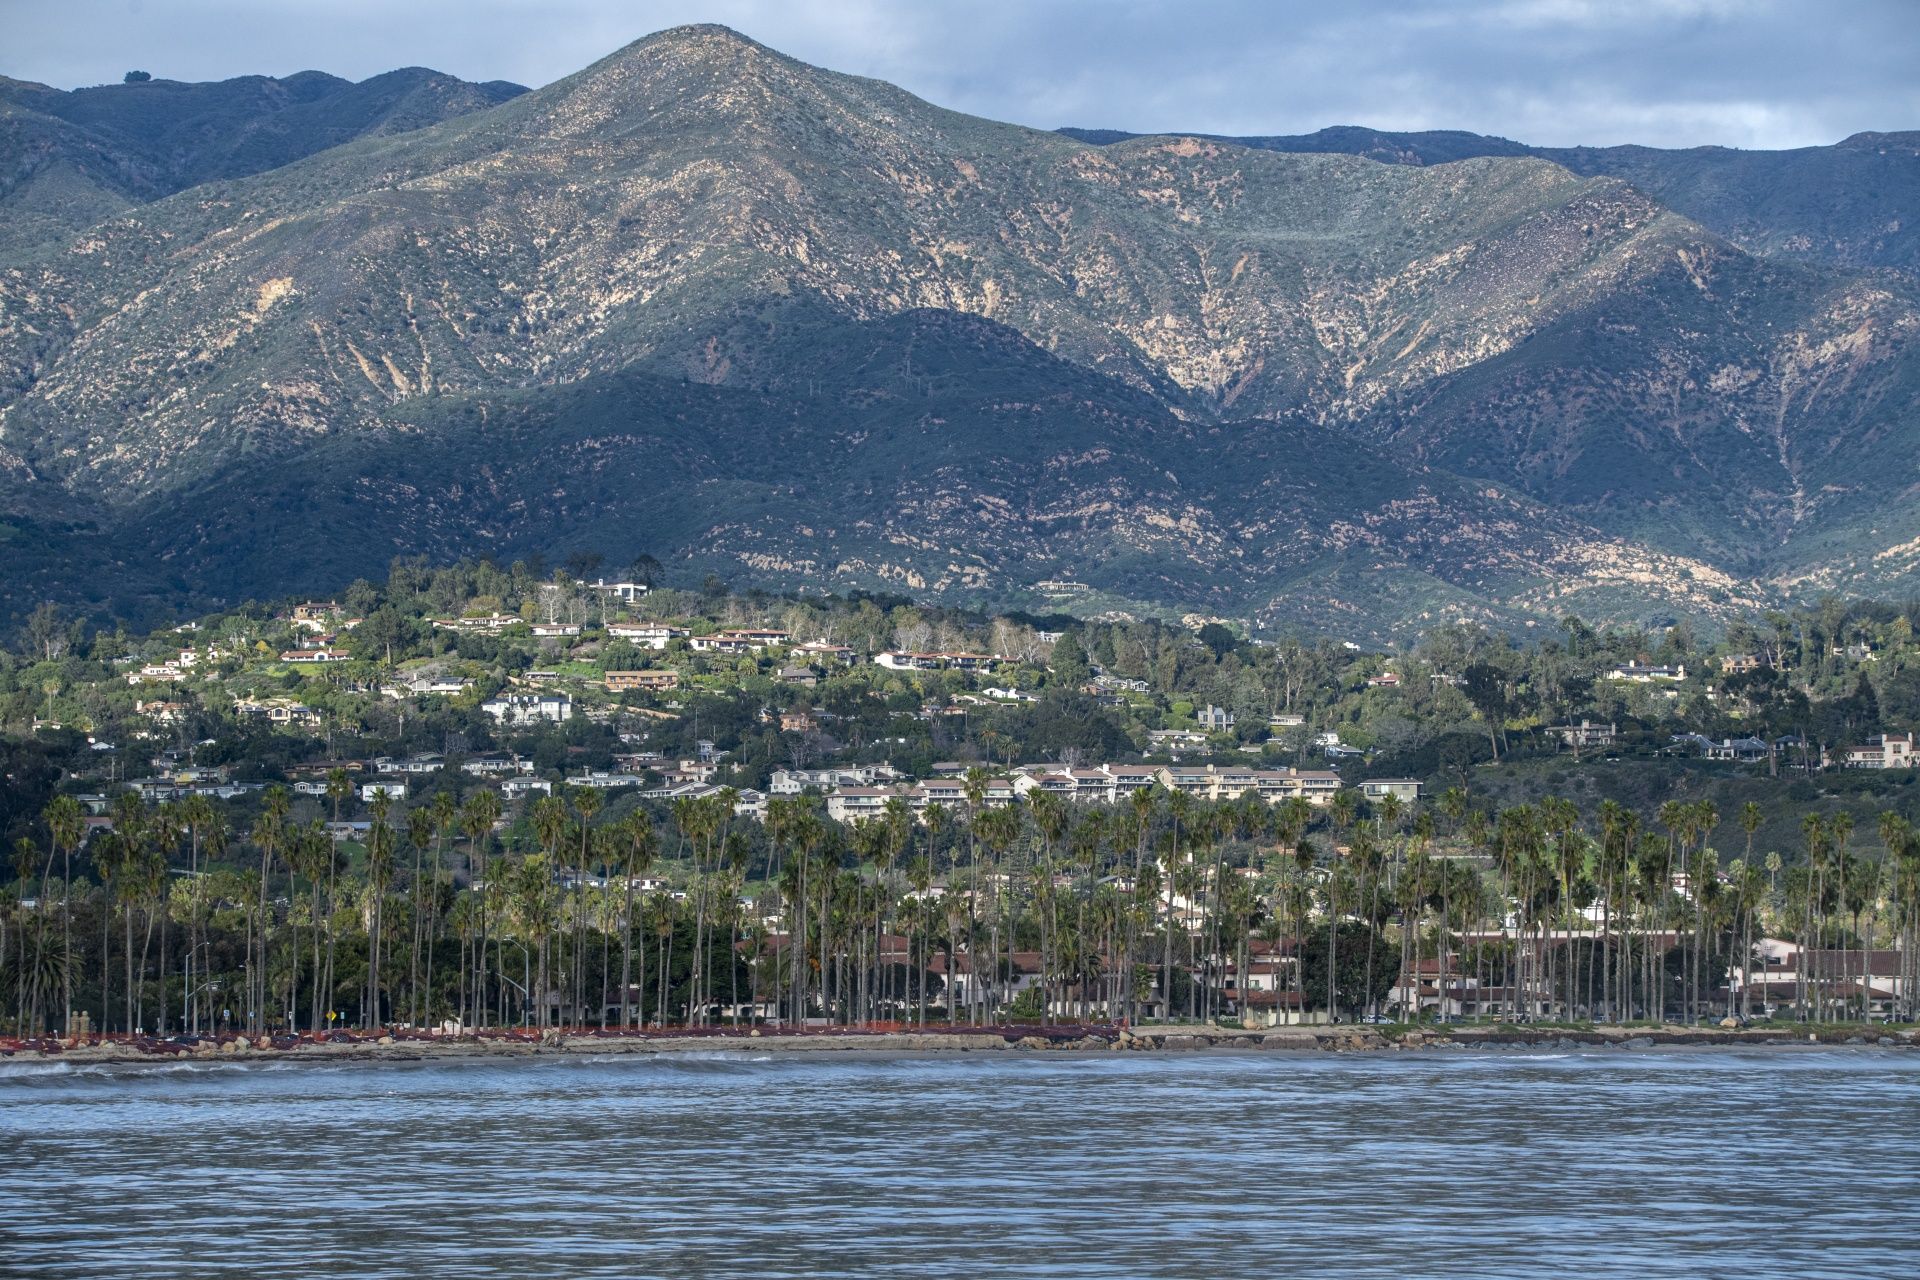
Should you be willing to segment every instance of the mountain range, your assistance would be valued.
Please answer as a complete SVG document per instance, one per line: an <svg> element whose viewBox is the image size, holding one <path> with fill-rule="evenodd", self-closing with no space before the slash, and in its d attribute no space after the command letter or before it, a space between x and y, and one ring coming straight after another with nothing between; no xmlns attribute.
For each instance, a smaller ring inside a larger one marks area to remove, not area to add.
<svg viewBox="0 0 1920 1280"><path fill-rule="evenodd" d="M1915 180L1912 134L1732 163L1693 151L1572 159L1466 135L1351 134L1346 146L1295 139L1069 136L950 113L886 84L809 67L718 26L667 30L531 93L407 71L383 89L308 78L177 87L180 101L286 100L263 124L244 109L142 106L140 113L36 98L18 110L86 132L10 123L0 164L41 229L0 241L0 519L14 607L53 593L120 610L331 588L400 554L654 555L774 588L890 587L986 604L1222 616L1377 640L1456 616L1512 626L1565 614L1643 621L1680 613L1725 617L1824 591L1904 591L1920 582L1920 508L1912 502L1920 428L1920 323L1909 236L1891 211ZM1805 195L1835 174L1853 175L1825 206ZM81 91L107 103L150 84Z"/></svg>

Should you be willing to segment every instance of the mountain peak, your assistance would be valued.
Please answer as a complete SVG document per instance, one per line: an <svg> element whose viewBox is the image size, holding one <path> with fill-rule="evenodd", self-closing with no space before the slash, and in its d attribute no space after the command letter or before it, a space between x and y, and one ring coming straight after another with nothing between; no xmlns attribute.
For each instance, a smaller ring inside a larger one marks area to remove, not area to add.
<svg viewBox="0 0 1920 1280"><path fill-rule="evenodd" d="M635 40L611 56L618 57L626 53L644 48L686 48L691 49L716 46L758 50L767 54L774 51L736 30L720 23L692 23L666 28Z"/></svg>
<svg viewBox="0 0 1920 1280"><path fill-rule="evenodd" d="M542 128L557 136L625 132L640 121L659 122L661 112L701 113L738 117L743 96L763 101L802 78L800 74L828 75L780 54L721 24L692 24L670 28L637 39L587 67L532 93L523 109L539 117Z"/></svg>
<svg viewBox="0 0 1920 1280"><path fill-rule="evenodd" d="M797 69L803 65L723 24L701 23L666 28L635 40L594 63L569 80L622 68L674 66L685 68L701 67L737 72L763 61Z"/></svg>

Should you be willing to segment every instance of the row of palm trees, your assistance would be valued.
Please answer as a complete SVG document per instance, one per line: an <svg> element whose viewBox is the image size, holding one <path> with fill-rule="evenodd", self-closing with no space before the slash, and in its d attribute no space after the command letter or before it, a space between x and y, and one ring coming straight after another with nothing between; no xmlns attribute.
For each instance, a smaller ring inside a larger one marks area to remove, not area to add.
<svg viewBox="0 0 1920 1280"><path fill-rule="evenodd" d="M77 986L90 986L98 1026L189 1031L391 1025L711 1024L767 1015L789 1021L985 1023L1003 1018L1209 1018L1243 1014L1263 970L1279 1007L1406 1016L1466 1009L1529 1017L1687 1020L1754 1012L1753 945L1769 931L1804 942L1791 1009L1819 1021L1862 1016L1875 943L1899 953L1901 1015L1915 1017L1920 906L1920 837L1896 814L1880 820L1878 851L1862 852L1847 814L1808 815L1796 858L1755 857L1758 805L1738 815L1747 848L1724 865L1709 839L1722 823L1709 802L1667 803L1649 818L1608 800L1589 817L1561 798L1489 811L1454 789L1425 807L1386 798L1365 813L1350 790L1326 808L1143 789L1116 806L1077 806L1042 790L1004 807L988 804L988 774L970 771L961 804L915 812L897 797L875 818L841 826L813 796L772 798L761 823L736 816L732 792L606 816L603 793L582 788L534 800L511 826L495 791L441 792L407 812L376 792L358 847L340 844L283 789L269 787L241 837L226 807L201 798L151 807L125 792L96 835L70 797L48 806L45 841L20 843L12 898L0 919L0 954L17 1029L66 1029ZM352 788L340 773L327 787L336 821Z"/></svg>

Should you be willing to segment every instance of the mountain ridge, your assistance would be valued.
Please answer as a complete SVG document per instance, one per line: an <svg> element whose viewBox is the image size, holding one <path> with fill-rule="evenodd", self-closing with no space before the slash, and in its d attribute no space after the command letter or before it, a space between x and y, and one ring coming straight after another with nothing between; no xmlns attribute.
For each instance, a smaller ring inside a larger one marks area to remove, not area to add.
<svg viewBox="0 0 1920 1280"><path fill-rule="evenodd" d="M280 78L254 75L201 83L155 80L63 90L0 76L0 208L10 229L0 233L0 261L109 217L202 183L266 171L358 137L410 130L511 99L526 90L507 82L468 83L427 68L409 66L356 82L311 70Z"/></svg>
<svg viewBox="0 0 1920 1280"><path fill-rule="evenodd" d="M1753 252L1854 268L1883 267L1920 274L1920 236L1910 212L1920 201L1920 131L1859 132L1831 145L1772 151L1709 146L1672 149L1637 145L1537 147L1502 137L1454 130L1394 131L1358 126L1331 126L1306 135L1156 135L1067 127L1056 131L1099 146L1150 136L1194 136L1275 152L1352 154L1390 165L1431 165L1482 157L1543 158L1585 176L1612 176L1629 182L1681 213Z"/></svg>

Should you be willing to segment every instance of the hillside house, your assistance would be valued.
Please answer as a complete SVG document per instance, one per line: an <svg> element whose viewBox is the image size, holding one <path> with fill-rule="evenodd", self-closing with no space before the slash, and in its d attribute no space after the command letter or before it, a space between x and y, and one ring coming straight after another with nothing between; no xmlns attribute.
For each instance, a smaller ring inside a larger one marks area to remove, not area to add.
<svg viewBox="0 0 1920 1280"><path fill-rule="evenodd" d="M424 752L400 758L382 756L371 761L374 772L382 775L420 775L433 773L444 767L446 760L443 754L435 752Z"/></svg>
<svg viewBox="0 0 1920 1280"><path fill-rule="evenodd" d="M670 690L678 687L680 678L677 672L670 670L615 670L606 672L604 680L606 688L613 693L632 691L659 691Z"/></svg>
<svg viewBox="0 0 1920 1280"><path fill-rule="evenodd" d="M272 724L282 726L290 726L320 723L323 717L318 710L291 699L270 699L263 701L242 700L235 703L235 712L241 715L262 717Z"/></svg>
<svg viewBox="0 0 1920 1280"><path fill-rule="evenodd" d="M587 770L578 775L564 779L568 785L606 791L643 785L645 779L638 775L598 770Z"/></svg>
<svg viewBox="0 0 1920 1280"><path fill-rule="evenodd" d="M460 765L462 771L476 777L490 777L509 776L532 771L532 763L513 755L503 754L488 754L469 758Z"/></svg>
<svg viewBox="0 0 1920 1280"><path fill-rule="evenodd" d="M1163 729L1149 731L1148 736L1151 747L1175 755L1185 752L1207 753L1211 750L1205 734L1197 731Z"/></svg>
<svg viewBox="0 0 1920 1280"><path fill-rule="evenodd" d="M352 655L346 650L334 648L304 648L282 651L278 657L281 662L291 664L322 664L349 661Z"/></svg>
<svg viewBox="0 0 1920 1280"><path fill-rule="evenodd" d="M870 786L902 780L903 775L889 764L882 763L806 769L777 769L771 773L768 794L782 796L799 795L810 787L825 792L836 787L855 786Z"/></svg>
<svg viewBox="0 0 1920 1280"><path fill-rule="evenodd" d="M331 620L342 611L336 602L305 602L295 606L284 619L293 629L319 633L329 630L332 625Z"/></svg>
<svg viewBox="0 0 1920 1280"><path fill-rule="evenodd" d="M1913 767L1915 763L1913 733L1885 734L1869 739L1865 745L1847 748L1844 757L1844 767L1858 769L1896 769Z"/></svg>
<svg viewBox="0 0 1920 1280"><path fill-rule="evenodd" d="M456 696L473 687L473 681L467 678L424 673L384 686L382 690L383 695L397 700L412 697L441 697Z"/></svg>
<svg viewBox="0 0 1920 1280"><path fill-rule="evenodd" d="M689 637L689 645L697 652L709 652L736 656L760 653L770 647L785 645L791 638L789 632L773 629L728 629L710 635Z"/></svg>
<svg viewBox="0 0 1920 1280"><path fill-rule="evenodd" d="M647 594L650 589L644 584L626 581L609 583L603 580L596 580L589 588L597 594L610 599L616 599L629 604L636 602Z"/></svg>
<svg viewBox="0 0 1920 1280"><path fill-rule="evenodd" d="M435 618L432 623L435 628L460 632L494 633L524 624L519 616L493 613L486 615L465 616L450 618Z"/></svg>
<svg viewBox="0 0 1920 1280"><path fill-rule="evenodd" d="M1570 723L1549 726L1548 731L1556 736L1566 745L1577 751L1613 745L1618 736L1617 725L1613 723L1597 724L1585 718L1577 724Z"/></svg>
<svg viewBox="0 0 1920 1280"><path fill-rule="evenodd" d="M647 623L615 622L607 625L606 631L609 638L626 640L638 647L645 647L658 651L665 650L672 639L688 637L689 633L686 629Z"/></svg>
<svg viewBox="0 0 1920 1280"><path fill-rule="evenodd" d="M970 653L884 651L873 656L873 663L889 670L914 670L927 671L938 670L989 671L1002 660L996 656Z"/></svg>
<svg viewBox="0 0 1920 1280"><path fill-rule="evenodd" d="M1643 684L1656 683L1671 683L1686 680L1687 674L1685 666L1645 665L1638 663L1627 663L1612 668L1605 673L1604 678L1608 680Z"/></svg>
<svg viewBox="0 0 1920 1280"><path fill-rule="evenodd" d="M499 696L481 703L480 710L504 725L519 726L545 722L560 723L571 719L573 712L572 700L566 695L554 693Z"/></svg>
<svg viewBox="0 0 1920 1280"><path fill-rule="evenodd" d="M829 663L851 664L855 655L850 647L822 641L810 641L794 647L793 653L797 656L813 661Z"/></svg>

